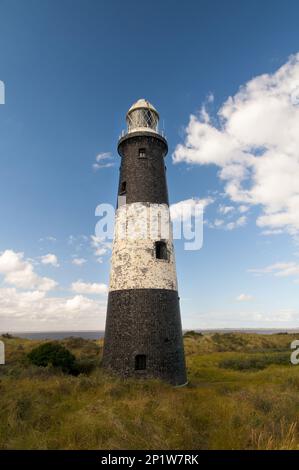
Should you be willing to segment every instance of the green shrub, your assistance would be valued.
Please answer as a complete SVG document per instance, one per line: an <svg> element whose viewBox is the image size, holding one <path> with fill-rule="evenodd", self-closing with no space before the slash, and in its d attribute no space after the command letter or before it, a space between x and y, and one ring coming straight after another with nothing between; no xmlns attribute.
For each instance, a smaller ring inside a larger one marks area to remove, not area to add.
<svg viewBox="0 0 299 470"><path fill-rule="evenodd" d="M203 336L203 333L195 331L196 330L191 330L189 331L188 331L184 333L184 337L199 337Z"/></svg>
<svg viewBox="0 0 299 470"><path fill-rule="evenodd" d="M99 367L99 360L96 358L91 359L87 358L85 359L81 359L77 360L75 368L77 374L90 374L98 365Z"/></svg>
<svg viewBox="0 0 299 470"><path fill-rule="evenodd" d="M280 365L286 365L290 363L290 353L280 353L278 354L250 355L250 356L228 359L220 361L219 366L220 368L237 370L240 371L253 369L254 370L261 370L273 364Z"/></svg>
<svg viewBox="0 0 299 470"><path fill-rule="evenodd" d="M64 339L63 342L67 347L77 349L84 347L87 343L89 346L89 341L81 337L75 337L71 336Z"/></svg>
<svg viewBox="0 0 299 470"><path fill-rule="evenodd" d="M30 362L35 365L45 367L50 365L51 366L59 368L66 373L76 373L76 363L75 356L66 348L62 345L58 343L54 342L48 342L41 345L33 349L27 356Z"/></svg>

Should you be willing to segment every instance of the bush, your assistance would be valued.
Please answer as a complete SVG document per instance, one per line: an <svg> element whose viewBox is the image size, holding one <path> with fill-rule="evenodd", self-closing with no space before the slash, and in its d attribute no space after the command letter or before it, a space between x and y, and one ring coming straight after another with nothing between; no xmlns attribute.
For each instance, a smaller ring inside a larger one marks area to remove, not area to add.
<svg viewBox="0 0 299 470"><path fill-rule="evenodd" d="M184 333L184 337L200 337L204 335L200 332L198 332L194 330L189 330L191 331L188 331Z"/></svg>
<svg viewBox="0 0 299 470"><path fill-rule="evenodd" d="M278 353L270 355L253 355L251 356L227 359L220 361L219 366L220 368L238 370L236 371L255 370L260 370L264 369L269 366L274 364L279 365L285 365L289 364L290 360L290 356L289 352L287 353Z"/></svg>
<svg viewBox="0 0 299 470"><path fill-rule="evenodd" d="M89 341L81 337L75 337L71 336L64 339L63 342L67 347L77 349L84 347L87 344L89 344Z"/></svg>
<svg viewBox="0 0 299 470"><path fill-rule="evenodd" d="M49 342L40 345L32 350L27 356L30 362L35 365L45 367L50 365L54 367L60 368L63 372L68 373L76 373L76 363L75 356L65 347L58 343L53 342Z"/></svg>
<svg viewBox="0 0 299 470"><path fill-rule="evenodd" d="M99 361L98 359L94 359L85 358L77 360L75 368L75 371L77 375L82 374L89 374L99 365Z"/></svg>

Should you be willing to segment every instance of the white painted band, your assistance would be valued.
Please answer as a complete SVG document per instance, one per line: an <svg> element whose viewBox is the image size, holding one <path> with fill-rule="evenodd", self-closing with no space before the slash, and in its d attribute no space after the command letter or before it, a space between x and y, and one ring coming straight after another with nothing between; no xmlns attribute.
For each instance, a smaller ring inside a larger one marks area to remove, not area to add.
<svg viewBox="0 0 299 470"><path fill-rule="evenodd" d="M132 203L120 207L116 212L115 225L115 236L112 251L110 281L110 291L129 289L155 288L160 289L168 289L177 291L177 283L174 251L172 237L172 229L169 223L168 230L160 220L164 218L169 218L169 209L167 205L151 205L144 203ZM164 240L167 248L167 259L156 259L155 241Z"/></svg>

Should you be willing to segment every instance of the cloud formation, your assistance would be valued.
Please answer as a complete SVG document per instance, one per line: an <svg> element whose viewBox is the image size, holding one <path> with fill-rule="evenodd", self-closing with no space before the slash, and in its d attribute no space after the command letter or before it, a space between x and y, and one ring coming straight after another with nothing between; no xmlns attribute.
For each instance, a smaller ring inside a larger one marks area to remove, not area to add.
<svg viewBox="0 0 299 470"><path fill-rule="evenodd" d="M106 294L108 290L108 288L106 284L102 283L87 283L80 280L79 281L73 282L71 286L71 290L74 292L81 294Z"/></svg>
<svg viewBox="0 0 299 470"><path fill-rule="evenodd" d="M0 253L0 272L3 276L3 283L0 287L0 331L58 330L69 329L103 329L106 307L106 296L107 288L106 284L86 283L80 280L72 284L71 289L75 293L64 297L52 295L48 292L58 287L57 282L50 278L39 276L34 270L33 261L25 258L23 253L16 252L12 250L6 250ZM44 264L57 265L56 255L48 254L43 257L46 262L41 263L40 267ZM90 298L83 294L103 294L103 299L96 299Z"/></svg>
<svg viewBox="0 0 299 470"><path fill-rule="evenodd" d="M241 302L245 302L250 301L254 298L252 296L248 294L243 293L241 294L240 295L236 297L236 301Z"/></svg>
<svg viewBox="0 0 299 470"><path fill-rule="evenodd" d="M299 233L299 134L298 130L299 116L299 100L297 99L299 87L299 53L290 58L285 64L274 73L257 76L245 84L234 96L227 99L218 111L215 123L204 106L198 116L191 115L186 131L185 142L177 146L173 155L174 163L185 162L191 164L208 165L213 164L219 168L219 177L224 184L225 195L232 201L243 206L256 205L261 208L256 224L271 233L286 232L293 235Z"/></svg>
<svg viewBox="0 0 299 470"><path fill-rule="evenodd" d="M201 199L197 198L192 198L180 201L170 205L170 215L172 221L183 221L189 218L191 213L194 217L196 208L200 208L203 210L209 205L214 202L213 198L209 197Z"/></svg>
<svg viewBox="0 0 299 470"><path fill-rule="evenodd" d="M235 207L233 206L226 206L222 204L218 207L218 212L223 215L225 215L229 214L235 210Z"/></svg>
<svg viewBox="0 0 299 470"><path fill-rule="evenodd" d="M114 166L114 162L108 161L114 158L110 152L104 152L97 155L95 160L97 161L92 165L93 170L96 171L100 169L107 168Z"/></svg>
<svg viewBox="0 0 299 470"><path fill-rule="evenodd" d="M52 242L54 243L58 240L55 237L51 236L47 236L43 238L41 238L40 237L39 242Z"/></svg>
<svg viewBox="0 0 299 470"><path fill-rule="evenodd" d="M41 256L41 263L47 265L51 265L55 267L59 267L58 259L56 255L51 253L48 254L43 256Z"/></svg>
<svg viewBox="0 0 299 470"><path fill-rule="evenodd" d="M112 246L111 242L107 241L103 238L95 236L96 235L91 235L90 238L90 243L95 255L97 258L97 262L101 264L103 261L103 256L110 252Z"/></svg>
<svg viewBox="0 0 299 470"><path fill-rule="evenodd" d="M22 289L37 289L41 291L48 291L54 289L57 285L56 281L47 277L39 277L34 271L32 262L24 259L24 254L15 252L12 250L6 250L0 253L0 274L4 274L4 282L6 283Z"/></svg>
<svg viewBox="0 0 299 470"><path fill-rule="evenodd" d="M263 268L248 269L250 270L248 271L258 275L267 274L271 274L277 277L298 277L295 281L297 284L299 281L299 263L293 262L280 262L272 264Z"/></svg>
<svg viewBox="0 0 299 470"><path fill-rule="evenodd" d="M241 216L234 221L227 223L225 227L228 230L232 230L236 228L241 227L245 225L246 225L247 219L247 217L245 216Z"/></svg>
<svg viewBox="0 0 299 470"><path fill-rule="evenodd" d="M79 266L80 266L86 263L88 261L84 258L75 258L72 260L72 264Z"/></svg>
<svg viewBox="0 0 299 470"><path fill-rule="evenodd" d="M21 292L14 288L0 288L0 317L1 331L48 331L85 329L103 329L106 306L106 302L88 298L82 295L76 295L70 298L50 297L46 297L45 292L39 291L31 291Z"/></svg>

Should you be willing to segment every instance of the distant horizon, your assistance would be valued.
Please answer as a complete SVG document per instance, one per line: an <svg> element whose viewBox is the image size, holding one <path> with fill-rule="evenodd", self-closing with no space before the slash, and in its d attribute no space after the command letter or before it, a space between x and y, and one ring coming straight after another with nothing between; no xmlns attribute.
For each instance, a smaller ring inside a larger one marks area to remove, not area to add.
<svg viewBox="0 0 299 470"><path fill-rule="evenodd" d="M212 328L183 328L183 332L190 331L234 331L263 331L261 330L268 331L299 331L299 326L294 328L262 327L232 327L224 328L226 327ZM96 329L92 330L91 329L87 330L81 330L83 329L79 330L6 330L0 331L0 335L4 334L23 333L21 334L30 333L103 333L106 331L101 329L97 330Z"/></svg>

